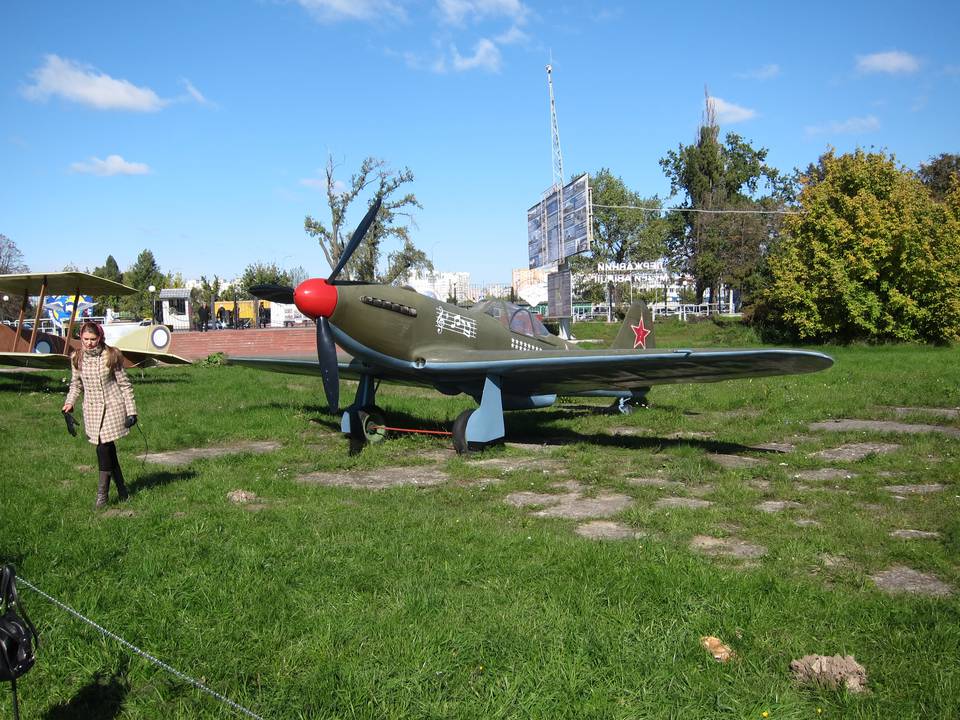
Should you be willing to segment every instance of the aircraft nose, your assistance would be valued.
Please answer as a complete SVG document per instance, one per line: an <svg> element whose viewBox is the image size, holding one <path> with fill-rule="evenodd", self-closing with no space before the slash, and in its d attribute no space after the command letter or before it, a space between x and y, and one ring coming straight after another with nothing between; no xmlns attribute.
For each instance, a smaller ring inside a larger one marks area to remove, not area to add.
<svg viewBox="0 0 960 720"><path fill-rule="evenodd" d="M336 287L327 283L323 278L311 278L301 283L294 292L294 301L298 309L304 314L314 319L321 317L329 318L334 312L338 298Z"/></svg>

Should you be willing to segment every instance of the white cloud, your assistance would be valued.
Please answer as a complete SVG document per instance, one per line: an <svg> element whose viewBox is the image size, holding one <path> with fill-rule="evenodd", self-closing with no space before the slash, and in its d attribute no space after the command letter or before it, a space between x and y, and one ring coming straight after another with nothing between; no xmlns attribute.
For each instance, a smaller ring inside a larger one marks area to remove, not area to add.
<svg viewBox="0 0 960 720"><path fill-rule="evenodd" d="M44 101L54 95L102 110L122 110L144 112L158 111L168 103L149 88L137 86L126 80L119 80L99 72L91 66L50 54L46 56L44 65L32 73L33 84L24 88L23 93L28 99Z"/></svg>
<svg viewBox="0 0 960 720"><path fill-rule="evenodd" d="M499 35L494 39L497 44L502 45L508 45L529 42L530 36L519 28L517 25L513 25L509 30Z"/></svg>
<svg viewBox="0 0 960 720"><path fill-rule="evenodd" d="M742 107L726 101L721 98L711 96L709 99L715 113L717 121L722 124L731 124L745 121L751 119L756 116L756 111L752 109Z"/></svg>
<svg viewBox="0 0 960 720"><path fill-rule="evenodd" d="M832 135L839 134L861 134L875 131L880 128L880 122L874 115L869 115L864 117L855 117L842 121L829 123L822 125L805 127L805 131L807 135L813 135L828 134Z"/></svg>
<svg viewBox="0 0 960 720"><path fill-rule="evenodd" d="M405 13L402 7L391 0L295 0L298 4L307 10L316 19L321 22L334 22L342 20L355 20L366 21L379 19L388 16L399 18L405 18Z"/></svg>
<svg viewBox="0 0 960 720"><path fill-rule="evenodd" d="M79 162L71 164L70 171L77 173L103 176L126 175L148 175L151 171L148 165L144 163L128 162L118 155L110 155L104 160L92 156L87 162Z"/></svg>
<svg viewBox="0 0 960 720"><path fill-rule="evenodd" d="M901 51L889 51L867 55L857 56L857 71L865 74L876 73L899 74L909 74L918 71L920 67L920 61L909 53Z"/></svg>
<svg viewBox="0 0 960 720"><path fill-rule="evenodd" d="M211 106L215 105L210 101L187 79L183 78L181 82L184 86L189 97L201 105Z"/></svg>
<svg viewBox="0 0 960 720"><path fill-rule="evenodd" d="M781 67L777 64L768 64L759 68L738 74L738 77L745 79L764 80L773 79L781 74Z"/></svg>
<svg viewBox="0 0 960 720"><path fill-rule="evenodd" d="M517 23L524 23L531 11L519 0L438 0L437 5L444 22L455 25L462 25L467 20L479 20L488 18L505 17L513 19Z"/></svg>
<svg viewBox="0 0 960 720"><path fill-rule="evenodd" d="M461 56L455 46L452 47L452 61L454 70L459 72L477 69L482 69L495 73L500 71L501 63L501 54L495 43L486 38L481 38L474 47L474 54L469 57Z"/></svg>

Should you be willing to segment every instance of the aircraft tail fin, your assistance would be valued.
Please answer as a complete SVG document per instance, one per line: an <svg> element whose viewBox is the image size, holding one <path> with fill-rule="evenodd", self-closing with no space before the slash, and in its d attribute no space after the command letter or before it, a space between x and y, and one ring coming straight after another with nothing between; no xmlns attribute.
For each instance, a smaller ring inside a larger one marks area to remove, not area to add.
<svg viewBox="0 0 960 720"><path fill-rule="evenodd" d="M655 345L652 314L643 301L632 304L616 337L610 347L616 349L653 349Z"/></svg>
<svg viewBox="0 0 960 720"><path fill-rule="evenodd" d="M163 325L150 325L139 328L120 337L113 344L132 364L138 366L152 363L157 361L173 364L190 364L189 360L168 352L172 339L170 329Z"/></svg>

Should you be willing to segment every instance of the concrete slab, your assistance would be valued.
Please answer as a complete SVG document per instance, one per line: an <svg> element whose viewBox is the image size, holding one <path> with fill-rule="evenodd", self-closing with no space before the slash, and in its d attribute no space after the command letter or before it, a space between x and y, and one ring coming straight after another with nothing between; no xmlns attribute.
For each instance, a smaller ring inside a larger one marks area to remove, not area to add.
<svg viewBox="0 0 960 720"><path fill-rule="evenodd" d="M905 593L935 597L946 597L953 594L954 589L931 574L926 574L904 566L894 566L886 570L875 574L870 577L880 589L889 594Z"/></svg>
<svg viewBox="0 0 960 720"><path fill-rule="evenodd" d="M755 509L765 513L776 513L791 509L798 509L803 506L797 502L781 500L770 500L768 501L762 502L754 506Z"/></svg>
<svg viewBox="0 0 960 720"><path fill-rule="evenodd" d="M574 531L579 535L588 539L601 540L613 540L636 539L643 537L643 533L634 530L624 525L615 522L602 520L595 520L578 525Z"/></svg>
<svg viewBox="0 0 960 720"><path fill-rule="evenodd" d="M391 467L359 472L317 472L299 476L297 482L306 485L320 485L334 487L347 487L356 489L381 490L393 487L408 485L419 487L434 486L448 481L447 474L435 466L415 466L413 467Z"/></svg>
<svg viewBox="0 0 960 720"><path fill-rule="evenodd" d="M750 543L734 537L721 538L699 535L692 538L689 547L696 552L714 557L724 557L740 559L754 559L762 557L769 551L764 546Z"/></svg>
<svg viewBox="0 0 960 720"><path fill-rule="evenodd" d="M807 481L829 481L842 479L846 480L858 477L857 474L843 469L829 467L810 470L800 471L792 475L792 478Z"/></svg>
<svg viewBox="0 0 960 720"><path fill-rule="evenodd" d="M533 513L535 517L576 519L603 518L612 516L630 507L635 502L631 497L620 494L601 494L594 497L575 497L565 496L555 505Z"/></svg>
<svg viewBox="0 0 960 720"><path fill-rule="evenodd" d="M834 431L866 431L882 433L914 434L927 433L938 433L953 437L960 437L960 429L946 426L927 424L910 424L891 421L851 419L839 419L809 424L809 430Z"/></svg>
<svg viewBox="0 0 960 720"><path fill-rule="evenodd" d="M936 539L940 537L940 533L931 531L924 531L912 529L900 529L891 532L890 536L895 538L912 540L915 539Z"/></svg>
<svg viewBox="0 0 960 720"><path fill-rule="evenodd" d="M715 453L710 453L706 455L709 460L727 469L740 469L753 467L763 464L763 460L744 456Z"/></svg>
<svg viewBox="0 0 960 720"><path fill-rule="evenodd" d="M943 491L945 486L938 483L930 484L900 485L895 485L883 486L886 491L896 494L930 494Z"/></svg>
<svg viewBox="0 0 960 720"><path fill-rule="evenodd" d="M212 458L245 453L255 453L260 454L275 451L281 447L281 443L274 441L245 441L204 448L191 448L146 454L138 456L141 460L156 464L175 466L189 464L195 460Z"/></svg>
<svg viewBox="0 0 960 720"><path fill-rule="evenodd" d="M834 448L827 449L812 453L807 457L835 461L855 462L872 455L880 455L894 452L900 448L899 444L883 443L850 443Z"/></svg>
<svg viewBox="0 0 960 720"><path fill-rule="evenodd" d="M679 497L662 498L654 503L653 507L657 509L673 509L677 508L694 509L701 509L708 508L714 504L710 501L695 498Z"/></svg>

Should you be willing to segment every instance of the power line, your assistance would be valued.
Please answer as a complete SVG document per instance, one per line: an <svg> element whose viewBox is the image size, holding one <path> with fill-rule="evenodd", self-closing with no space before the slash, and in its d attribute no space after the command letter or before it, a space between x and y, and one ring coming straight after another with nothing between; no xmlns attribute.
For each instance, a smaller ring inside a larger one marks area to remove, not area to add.
<svg viewBox="0 0 960 720"><path fill-rule="evenodd" d="M684 212L710 214L768 214L791 215L801 215L806 214L806 211L772 210L752 210L730 209L717 209L717 210L694 208L670 207L665 208L621 205L612 205L592 204L593 208L616 209L629 209L660 213L671 212Z"/></svg>

